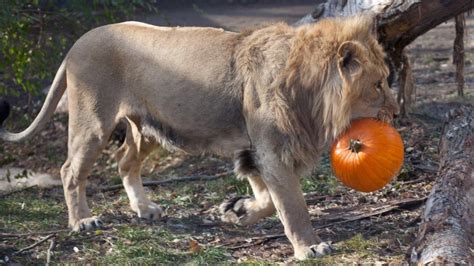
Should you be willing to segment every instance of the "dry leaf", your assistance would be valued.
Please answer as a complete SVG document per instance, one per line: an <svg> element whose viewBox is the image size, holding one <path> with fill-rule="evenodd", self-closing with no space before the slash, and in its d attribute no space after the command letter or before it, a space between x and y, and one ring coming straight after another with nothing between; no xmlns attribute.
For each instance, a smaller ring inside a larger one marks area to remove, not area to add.
<svg viewBox="0 0 474 266"><path fill-rule="evenodd" d="M189 249L191 253L196 253L201 251L202 250L202 246L195 240L194 239L190 239L189 242Z"/></svg>

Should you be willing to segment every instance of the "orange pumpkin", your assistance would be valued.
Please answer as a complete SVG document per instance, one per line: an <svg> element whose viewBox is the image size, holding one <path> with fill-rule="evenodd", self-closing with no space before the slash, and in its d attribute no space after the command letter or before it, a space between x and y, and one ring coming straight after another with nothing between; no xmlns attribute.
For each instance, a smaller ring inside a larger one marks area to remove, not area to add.
<svg viewBox="0 0 474 266"><path fill-rule="evenodd" d="M331 163L334 174L347 186L359 191L366 192L374 191L383 187L398 173L402 165L404 158L404 153L403 142L398 132L393 127L386 123L369 118L365 118L352 121L350 127L334 141L331 150Z"/></svg>

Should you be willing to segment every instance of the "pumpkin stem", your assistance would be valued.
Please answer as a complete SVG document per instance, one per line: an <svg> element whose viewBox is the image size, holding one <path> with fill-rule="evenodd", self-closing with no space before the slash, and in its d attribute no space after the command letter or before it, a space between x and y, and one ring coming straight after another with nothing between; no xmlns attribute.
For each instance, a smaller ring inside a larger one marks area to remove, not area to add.
<svg viewBox="0 0 474 266"><path fill-rule="evenodd" d="M361 150L362 146L362 142L358 139L350 139L349 151L350 149L352 153L353 152L357 153Z"/></svg>

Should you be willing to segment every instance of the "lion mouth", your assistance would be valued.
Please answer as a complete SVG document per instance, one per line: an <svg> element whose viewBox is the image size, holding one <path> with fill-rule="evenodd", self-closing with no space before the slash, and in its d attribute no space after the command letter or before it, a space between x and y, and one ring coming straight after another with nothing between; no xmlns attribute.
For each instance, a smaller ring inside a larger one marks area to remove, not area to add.
<svg viewBox="0 0 474 266"><path fill-rule="evenodd" d="M394 114L387 110L383 109L379 111L376 118L381 121L387 123L391 124L393 122L394 118Z"/></svg>

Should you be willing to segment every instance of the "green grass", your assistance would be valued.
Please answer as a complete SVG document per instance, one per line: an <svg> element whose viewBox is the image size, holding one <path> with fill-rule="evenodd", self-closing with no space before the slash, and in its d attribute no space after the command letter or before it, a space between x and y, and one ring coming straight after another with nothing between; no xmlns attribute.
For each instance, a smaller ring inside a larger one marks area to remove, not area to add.
<svg viewBox="0 0 474 266"><path fill-rule="evenodd" d="M8 197L0 200L0 228L6 231L15 232L43 231L61 228L66 228L67 224L67 219L63 219L60 217L66 217L67 212L65 206L62 202L59 203L49 198L40 199L37 193L28 192L34 189L29 189L24 191L15 193Z"/></svg>
<svg viewBox="0 0 474 266"><path fill-rule="evenodd" d="M110 229L70 235L66 232L58 235L58 242L63 244L53 255L53 263L76 263L80 261L104 264L154 264L158 263L167 264L215 264L226 260L230 256L224 248L207 247L198 252L191 252L187 243L190 238L187 234L175 234L162 226L134 225L128 224L115 225ZM18 233L33 231L46 231L67 228L66 209L62 202L57 202L49 198L40 199L33 189L29 189L22 192L15 193L5 198L0 201L0 227L2 231ZM14 256L15 261L21 261L31 263L44 263L46 256L46 249L48 244L43 244L34 257ZM16 242L17 249L32 244L35 240L22 239ZM95 212L100 212L102 208L93 208ZM113 208L112 203L103 208Z"/></svg>
<svg viewBox="0 0 474 266"><path fill-rule="evenodd" d="M341 264L341 256L343 255L348 257L347 263L353 263L362 262L367 263L372 258L377 258L377 251L378 245L377 241L371 239L367 239L362 236L362 234L358 234L350 238L340 242L333 245L334 251L330 254L322 257L310 259L305 261L300 264L305 265L324 265Z"/></svg>
<svg viewBox="0 0 474 266"><path fill-rule="evenodd" d="M173 251L167 250L166 246L161 245L161 243L165 243L170 241L171 237L169 232L162 230L157 230L153 228L138 228L125 226L118 229L111 242L107 246L111 247L105 252L105 256L96 257L98 263L114 264L126 262L129 263L154 263L158 262L169 263L178 259L178 256ZM88 254L93 258L94 249L89 250L85 249Z"/></svg>
<svg viewBox="0 0 474 266"><path fill-rule="evenodd" d="M411 177L410 176L413 171L413 165L412 167L411 163L404 163L397 177L397 180L400 181L405 181L410 180Z"/></svg>
<svg viewBox="0 0 474 266"><path fill-rule="evenodd" d="M252 195L252 191L251 187L249 183L246 179L242 180L235 177L236 176L232 176L227 178L223 179L224 182L221 185L229 190L229 192L234 192L238 194L239 195ZM221 186L221 189L217 189L216 187L212 188L212 182L210 185L211 187L210 191L211 190L223 191Z"/></svg>
<svg viewBox="0 0 474 266"><path fill-rule="evenodd" d="M341 184L333 175L317 174L311 176L302 178L301 181L302 190L305 192L317 192L321 195L332 195L336 193Z"/></svg>
<svg viewBox="0 0 474 266"><path fill-rule="evenodd" d="M11 154L6 152L4 148L5 147L0 146L0 167L4 165L6 165L16 161L16 158Z"/></svg>
<svg viewBox="0 0 474 266"><path fill-rule="evenodd" d="M329 157L327 153L324 153L321 158L319 166L315 170L311 175L302 178L301 181L302 190L305 192L318 192L322 195L331 195L337 193L340 188L342 187L340 182L337 179L332 173L332 171Z"/></svg>
<svg viewBox="0 0 474 266"><path fill-rule="evenodd" d="M183 237L170 232L165 229L124 227L119 229L115 235L115 239L112 243L113 246L106 252L105 256L101 256L95 257L95 261L101 264L121 264L125 262L128 264L154 264L158 263L163 264L183 264L188 263L193 265L198 264L214 264L224 261L228 255L225 249L212 247L205 248L198 252L191 252L187 245L179 247L174 247L169 244L175 242L172 240L177 240L177 242L186 242L186 236ZM89 256L93 258L95 249L85 249Z"/></svg>
<svg viewBox="0 0 474 266"><path fill-rule="evenodd" d="M192 255L191 259L186 263L192 265L200 264L200 265L204 264L208 265L221 264L225 261L227 261L230 256L230 254L225 249L217 247L211 247L196 253Z"/></svg>
<svg viewBox="0 0 474 266"><path fill-rule="evenodd" d="M374 241L367 239L366 239L361 235L363 234L358 234L343 242L343 246L347 251L358 252L367 252L377 248L377 243Z"/></svg>
<svg viewBox="0 0 474 266"><path fill-rule="evenodd" d="M152 241L147 241L138 245L127 245L122 243L118 243L110 254L103 256L97 257L97 262L107 264L121 264L125 262L128 264L148 264L159 263L170 264L181 260L178 254L170 252L163 248L155 245Z"/></svg>

